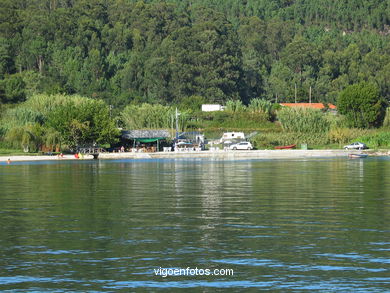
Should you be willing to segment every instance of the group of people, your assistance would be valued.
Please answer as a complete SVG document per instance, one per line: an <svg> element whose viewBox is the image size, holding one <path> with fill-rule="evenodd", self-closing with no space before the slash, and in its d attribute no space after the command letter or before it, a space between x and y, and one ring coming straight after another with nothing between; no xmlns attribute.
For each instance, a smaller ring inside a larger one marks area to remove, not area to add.
<svg viewBox="0 0 390 293"><path fill-rule="evenodd" d="M84 159L84 153L83 155L80 151L79 153L75 153L74 156L76 159Z"/></svg>

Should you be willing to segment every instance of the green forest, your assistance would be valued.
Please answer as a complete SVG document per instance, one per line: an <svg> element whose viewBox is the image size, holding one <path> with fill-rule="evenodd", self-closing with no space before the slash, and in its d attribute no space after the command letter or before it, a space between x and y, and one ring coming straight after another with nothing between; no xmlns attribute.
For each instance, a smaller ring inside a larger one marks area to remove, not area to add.
<svg viewBox="0 0 390 293"><path fill-rule="evenodd" d="M374 82L378 86L383 97L390 99L390 0L351 0L347 1L319 0L197 0L138 1L124 0L1 0L0 20L0 95L2 103L16 103L24 100L35 93L56 93L75 94L102 99L118 108L133 102L140 103L144 102L165 104L178 103L183 99L194 96L201 96L208 102L224 102L230 99L239 99L246 103L257 97L286 102L294 100L296 84L300 102L308 100L310 86L314 100L334 103L340 91L348 85L362 81Z"/></svg>
<svg viewBox="0 0 390 293"><path fill-rule="evenodd" d="M252 100L275 102L309 101L309 91L313 102L337 103L337 99L348 86L364 83L374 86L378 96L385 101L390 101L390 0L164 0L137 1L126 0L0 0L0 112L3 117L10 115L8 110L22 103L26 111L29 99L37 95L60 96L61 105L65 104L62 97L76 95L103 102L113 110L108 114L128 119L133 106L146 104L158 104L165 107L176 105L190 109L203 103L222 103L237 101L245 107L250 106ZM8 131L4 126L2 136Z"/></svg>

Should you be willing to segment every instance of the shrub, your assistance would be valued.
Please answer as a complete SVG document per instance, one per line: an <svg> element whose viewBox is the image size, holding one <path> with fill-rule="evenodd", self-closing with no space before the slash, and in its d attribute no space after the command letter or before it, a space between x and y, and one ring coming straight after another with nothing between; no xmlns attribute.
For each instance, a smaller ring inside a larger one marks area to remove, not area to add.
<svg viewBox="0 0 390 293"><path fill-rule="evenodd" d="M365 143L368 147L373 148L377 148L382 147L389 148L390 146L390 132L388 131L375 131L375 132L358 137L356 140Z"/></svg>
<svg viewBox="0 0 390 293"><path fill-rule="evenodd" d="M351 85L345 88L340 94L337 102L337 106L340 113L346 115L350 127L364 128L380 126L383 120L385 112L385 102L379 95L379 89L373 84L362 82L362 83Z"/></svg>
<svg viewBox="0 0 390 293"><path fill-rule="evenodd" d="M6 142L13 146L27 148L30 150L37 150L44 144L50 148L61 142L71 146L80 143L88 144L93 142L102 143L114 142L119 134L109 114L109 108L103 101L80 97L81 96L47 95L36 95L12 109L7 109L2 118L0 132L5 138Z"/></svg>
<svg viewBox="0 0 390 293"><path fill-rule="evenodd" d="M99 144L111 143L117 141L117 137L120 133L115 126L114 122L110 117L108 106L103 101L90 99L85 98L80 104L76 104L72 101L58 107L48 115L46 124L45 125L48 129L52 129L60 134L62 142L66 144L72 148L79 145L91 144L95 142Z"/></svg>
<svg viewBox="0 0 390 293"><path fill-rule="evenodd" d="M43 129L40 124L34 123L36 124L30 124L23 126L17 126L9 129L5 137L5 141L11 146L15 148L23 148L26 152L30 151L34 152L38 151L42 144L42 139Z"/></svg>
<svg viewBox="0 0 390 293"><path fill-rule="evenodd" d="M357 137L363 135L368 132L365 130L353 128L337 127L336 128L332 128L328 133L328 137L330 142L333 143L343 144L351 142L353 140Z"/></svg>

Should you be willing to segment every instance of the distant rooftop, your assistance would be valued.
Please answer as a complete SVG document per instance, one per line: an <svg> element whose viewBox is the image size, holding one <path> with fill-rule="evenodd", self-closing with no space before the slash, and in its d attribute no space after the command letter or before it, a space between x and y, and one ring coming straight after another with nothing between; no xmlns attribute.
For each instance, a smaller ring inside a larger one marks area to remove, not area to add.
<svg viewBox="0 0 390 293"><path fill-rule="evenodd" d="M170 135L169 131L165 130L128 130L126 131L122 131L122 137L126 139L130 139L145 138L166 138L170 137Z"/></svg>
<svg viewBox="0 0 390 293"><path fill-rule="evenodd" d="M298 107L307 108L320 109L324 109L325 107L326 106L322 103L280 103L280 105L290 107ZM334 105L329 103L329 105L328 103L329 109L335 110L338 108Z"/></svg>

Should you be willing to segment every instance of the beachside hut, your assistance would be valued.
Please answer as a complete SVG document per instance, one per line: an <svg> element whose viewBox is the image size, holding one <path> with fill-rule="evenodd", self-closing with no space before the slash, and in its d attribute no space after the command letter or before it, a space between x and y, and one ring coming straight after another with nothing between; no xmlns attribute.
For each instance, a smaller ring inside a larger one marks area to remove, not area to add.
<svg viewBox="0 0 390 293"><path fill-rule="evenodd" d="M139 150L151 152L157 151L159 150L161 141L166 141L170 136L169 131L165 130L130 130L126 131L123 131L121 136L123 141L129 141L133 146L133 151Z"/></svg>

